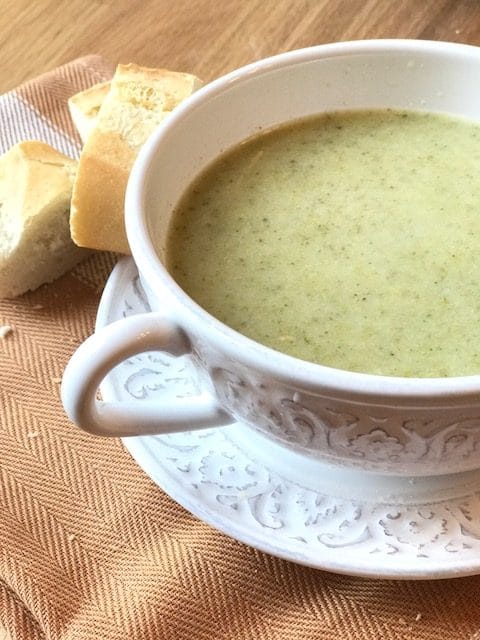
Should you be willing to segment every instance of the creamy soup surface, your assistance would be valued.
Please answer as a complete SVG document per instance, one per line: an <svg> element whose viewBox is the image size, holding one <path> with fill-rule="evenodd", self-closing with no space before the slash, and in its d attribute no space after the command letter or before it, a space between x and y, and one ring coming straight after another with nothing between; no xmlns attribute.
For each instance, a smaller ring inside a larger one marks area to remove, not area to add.
<svg viewBox="0 0 480 640"><path fill-rule="evenodd" d="M333 113L304 120L260 134L228 152L202 173L180 201L170 226L167 247L167 267L190 296L213 315L236 330L275 349L306 360L357 372L414 377L438 377L480 373L480 125L464 119L429 113L382 110Z"/></svg>

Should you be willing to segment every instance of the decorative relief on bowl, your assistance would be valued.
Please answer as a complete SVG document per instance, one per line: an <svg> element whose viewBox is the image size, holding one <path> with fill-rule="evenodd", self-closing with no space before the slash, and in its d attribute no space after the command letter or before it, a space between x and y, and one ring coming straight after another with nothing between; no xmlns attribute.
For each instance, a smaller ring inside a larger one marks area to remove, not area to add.
<svg viewBox="0 0 480 640"><path fill-rule="evenodd" d="M403 408L386 409L374 415L359 403L342 402L312 395L293 393L284 386L271 382L268 386L243 375L241 366L236 363L229 368L219 366L208 372L223 404L237 416L257 430L270 435L280 442L299 452L330 462L379 472L424 475L464 471L480 467L480 411L468 409L462 417L449 418L448 410L433 412L426 409L417 409L407 417ZM124 381L125 390L132 398L143 399L174 386L178 397L199 393L201 376L208 379L196 370L190 357L175 358L166 354L157 353L131 359L124 364L133 371ZM150 310L150 306L141 284L139 277L135 274L123 302L122 316ZM204 371L208 371L206 353L210 347L199 344L194 356L199 362ZM140 360L144 363L140 369L137 364Z"/></svg>
<svg viewBox="0 0 480 640"><path fill-rule="evenodd" d="M383 414L372 415L367 406L363 410L359 403L340 402L319 396L295 393L289 395L288 389L273 383L269 386L252 382L230 370L216 368L212 373L221 401L236 415L258 430L270 435L282 443L299 451L326 460L384 472L439 473L439 463L444 473L480 467L480 417L468 415L449 419L448 412L439 410L435 416L427 409L406 410L401 408L384 409ZM404 415L408 411L410 417Z"/></svg>

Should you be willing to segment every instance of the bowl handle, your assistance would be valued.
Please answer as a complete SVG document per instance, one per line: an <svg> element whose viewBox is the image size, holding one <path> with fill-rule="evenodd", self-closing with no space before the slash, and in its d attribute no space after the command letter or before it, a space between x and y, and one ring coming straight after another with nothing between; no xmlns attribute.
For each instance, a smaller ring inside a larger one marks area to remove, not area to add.
<svg viewBox="0 0 480 640"><path fill-rule="evenodd" d="M130 316L116 321L98 330L81 344L70 360L64 372L61 389L62 401L67 414L74 423L88 432L98 435L121 437L126 436L171 433L225 425L233 422L234 418L222 409L213 395L205 390L196 396L141 402L105 402L97 398L97 391L102 381L111 369L126 359L147 351L160 350L178 356L191 352L190 341L180 328L160 314L155 312Z"/></svg>

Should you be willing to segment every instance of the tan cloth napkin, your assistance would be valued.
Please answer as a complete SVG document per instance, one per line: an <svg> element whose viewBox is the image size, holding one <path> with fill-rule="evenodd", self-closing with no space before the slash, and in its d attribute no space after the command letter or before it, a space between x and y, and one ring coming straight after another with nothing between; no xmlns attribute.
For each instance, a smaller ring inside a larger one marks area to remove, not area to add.
<svg viewBox="0 0 480 640"><path fill-rule="evenodd" d="M158 639L178 640L249 639L281 640L397 638L431 640L480 640L480 576L436 582L401 582L345 577L303 567L265 555L220 534L175 504L142 473L118 440L93 438L68 423L59 401L59 384L64 366L75 347L92 331L101 289L113 265L113 257L101 253L60 280L16 300L0 302L0 325L11 325L12 331L0 343L0 621L13 639L29 640ZM43 76L0 98L1 145L4 149L20 139L37 137L72 155L77 155L80 143L67 114L66 97L110 75L113 69L98 57L90 55Z"/></svg>

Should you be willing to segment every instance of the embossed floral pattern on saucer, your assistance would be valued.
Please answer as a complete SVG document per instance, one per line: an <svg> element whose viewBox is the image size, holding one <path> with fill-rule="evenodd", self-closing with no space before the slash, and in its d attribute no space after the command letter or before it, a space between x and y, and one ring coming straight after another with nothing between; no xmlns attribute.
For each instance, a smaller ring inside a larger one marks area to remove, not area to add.
<svg viewBox="0 0 480 640"><path fill-rule="evenodd" d="M277 556L314 567L348 574L396 578L440 578L480 573L480 471L430 478L397 478L330 467L273 444L253 430L238 423L228 427L161 436L126 438L124 444L141 468L174 499L202 520L238 540ZM198 391L197 377L188 357L176 358L156 352L136 356L116 368L101 386L105 399L145 402L160 397L192 395ZM133 260L125 258L115 268L106 287L98 313L97 324L101 326L127 315L150 311Z"/></svg>

